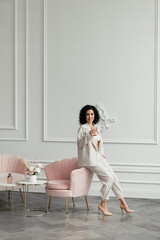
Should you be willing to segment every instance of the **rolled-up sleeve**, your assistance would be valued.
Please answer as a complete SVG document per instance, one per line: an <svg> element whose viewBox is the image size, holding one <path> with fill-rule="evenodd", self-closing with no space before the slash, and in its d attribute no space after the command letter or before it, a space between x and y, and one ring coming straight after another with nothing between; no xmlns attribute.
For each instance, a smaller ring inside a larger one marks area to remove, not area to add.
<svg viewBox="0 0 160 240"><path fill-rule="evenodd" d="M81 148L85 147L88 143L88 142L92 140L93 137L91 136L90 132L86 133L83 127L81 126L78 131L77 138L77 144L79 148Z"/></svg>

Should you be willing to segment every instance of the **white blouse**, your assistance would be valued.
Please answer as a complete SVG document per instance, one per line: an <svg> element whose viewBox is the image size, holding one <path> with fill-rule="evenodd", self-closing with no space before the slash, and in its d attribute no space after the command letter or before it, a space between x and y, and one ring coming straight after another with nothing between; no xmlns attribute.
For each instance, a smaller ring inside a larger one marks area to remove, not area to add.
<svg viewBox="0 0 160 240"><path fill-rule="evenodd" d="M97 135L93 136L96 141L100 141L101 139L100 135L98 133Z"/></svg>

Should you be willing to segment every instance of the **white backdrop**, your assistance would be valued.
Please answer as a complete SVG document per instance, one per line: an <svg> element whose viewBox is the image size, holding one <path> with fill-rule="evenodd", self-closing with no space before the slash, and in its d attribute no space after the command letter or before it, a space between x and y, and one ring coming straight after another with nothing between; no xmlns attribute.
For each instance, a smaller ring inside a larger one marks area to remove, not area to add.
<svg viewBox="0 0 160 240"><path fill-rule="evenodd" d="M115 171L120 180L126 196L135 197L145 197L160 198L160 146L158 141L159 135L158 127L159 123L158 79L158 35L159 11L158 0L58 0L0 0L0 32L1 36L0 41L0 110L1 114L0 123L0 153L8 153L22 156L30 160L36 158L44 163L50 162L77 155L76 142L76 137L78 125L78 116L80 108L86 104L94 105L102 102L109 116L114 116L118 120L103 135L107 159ZM100 184L95 176L90 193L99 195ZM44 173L41 177L45 177Z"/></svg>

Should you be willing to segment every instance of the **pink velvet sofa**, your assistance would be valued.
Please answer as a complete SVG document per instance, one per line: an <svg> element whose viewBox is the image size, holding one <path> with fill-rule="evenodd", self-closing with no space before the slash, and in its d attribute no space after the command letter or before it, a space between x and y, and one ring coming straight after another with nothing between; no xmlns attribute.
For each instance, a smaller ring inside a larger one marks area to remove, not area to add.
<svg viewBox="0 0 160 240"><path fill-rule="evenodd" d="M87 199L87 195L89 191L92 180L93 174L90 170L84 167L78 167L78 162L77 158L73 158L71 159L64 159L60 161L56 161L51 164L45 166L45 172L47 177L48 183L46 188L46 192L49 197L49 205L48 207L50 208L51 201L51 197L65 197L66 199L66 213L68 213L68 197L72 197L73 205L74 206L75 206L74 197L77 197L84 196L86 201L87 207L88 210L89 208Z"/></svg>
<svg viewBox="0 0 160 240"><path fill-rule="evenodd" d="M0 155L0 182L6 182L7 180L8 173L11 173L13 180L12 182L15 183L17 183L18 180L22 180L26 179L26 174L27 164L26 160L25 160L21 158L16 156L4 155ZM18 186L14 187L14 190L21 189L21 187L20 185L16 185ZM6 187L0 186L0 191L5 190L6 190ZM7 188L7 190L10 190L10 188Z"/></svg>

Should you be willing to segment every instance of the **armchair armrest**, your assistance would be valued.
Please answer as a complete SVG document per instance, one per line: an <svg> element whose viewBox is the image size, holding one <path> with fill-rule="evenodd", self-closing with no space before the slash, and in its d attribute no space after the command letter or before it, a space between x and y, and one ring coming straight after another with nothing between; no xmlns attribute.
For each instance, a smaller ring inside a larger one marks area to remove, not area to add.
<svg viewBox="0 0 160 240"><path fill-rule="evenodd" d="M79 196L83 196L87 195L90 188L91 183L93 175L93 173L88 169L84 167L81 167L83 168L73 170L71 173L70 182L70 189L72 192L73 196L77 197Z"/></svg>

